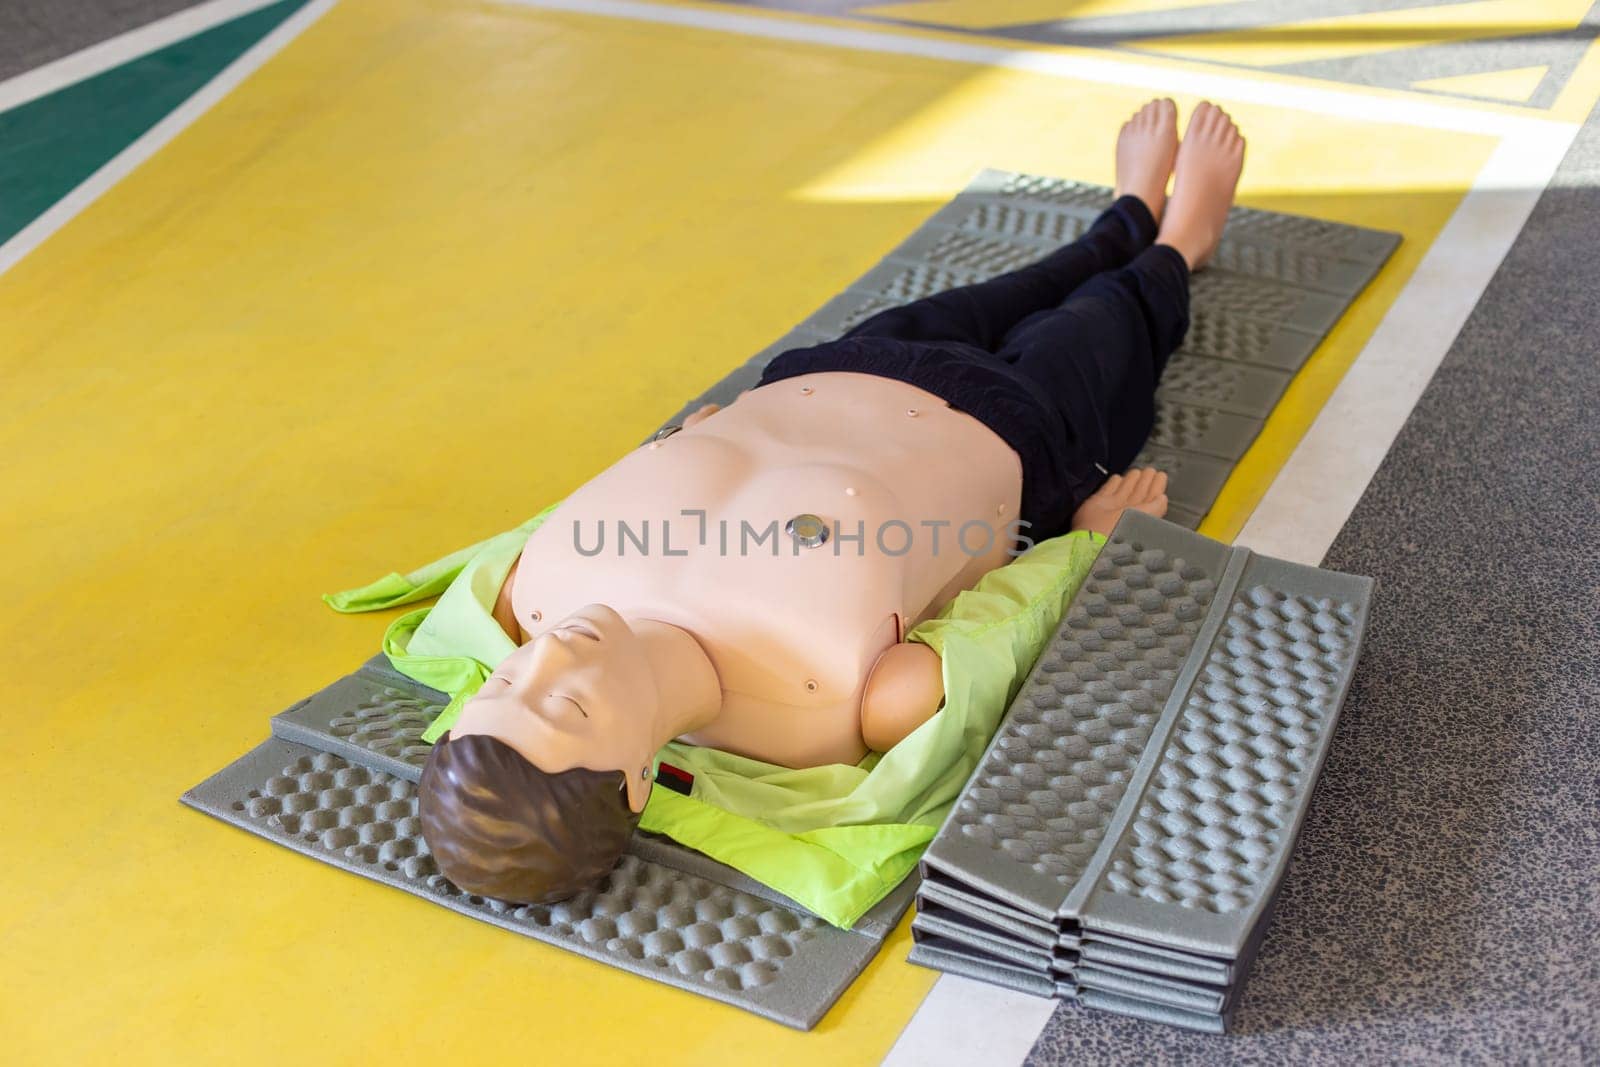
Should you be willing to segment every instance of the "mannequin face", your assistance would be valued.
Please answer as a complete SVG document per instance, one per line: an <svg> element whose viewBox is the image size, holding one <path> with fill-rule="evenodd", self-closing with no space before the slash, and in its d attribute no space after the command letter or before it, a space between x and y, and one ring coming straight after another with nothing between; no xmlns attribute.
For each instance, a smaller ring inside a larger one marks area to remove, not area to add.
<svg viewBox="0 0 1600 1067"><path fill-rule="evenodd" d="M643 773L653 758L652 734L659 707L654 675L639 638L617 612L603 605L589 605L559 622L503 660L476 695L466 703L449 736L492 735L548 774L580 767L624 772L631 810L642 811L649 784Z"/></svg>

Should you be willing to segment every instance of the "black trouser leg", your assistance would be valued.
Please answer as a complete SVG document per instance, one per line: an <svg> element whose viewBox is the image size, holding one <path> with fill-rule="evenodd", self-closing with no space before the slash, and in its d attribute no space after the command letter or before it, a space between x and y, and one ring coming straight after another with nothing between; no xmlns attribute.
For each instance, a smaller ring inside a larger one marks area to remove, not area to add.
<svg viewBox="0 0 1600 1067"><path fill-rule="evenodd" d="M1124 471L1142 448L1152 427L1154 391L1168 360L1183 339L1188 326L1189 271L1181 255L1168 246L1154 246L1140 253L1126 267L1097 275L1077 288L1059 307L1039 311L1017 324L1005 337L998 354L1038 384L1058 406L1090 457L1110 472Z"/></svg>
<svg viewBox="0 0 1600 1067"><path fill-rule="evenodd" d="M1101 215L1082 237L1033 264L977 284L951 289L877 314L852 329L845 337L883 337L920 342L959 341L996 353L1013 327L1029 316L1057 306L1096 275L1123 267L1153 242L1157 225L1143 202L1132 196L1121 198Z"/></svg>

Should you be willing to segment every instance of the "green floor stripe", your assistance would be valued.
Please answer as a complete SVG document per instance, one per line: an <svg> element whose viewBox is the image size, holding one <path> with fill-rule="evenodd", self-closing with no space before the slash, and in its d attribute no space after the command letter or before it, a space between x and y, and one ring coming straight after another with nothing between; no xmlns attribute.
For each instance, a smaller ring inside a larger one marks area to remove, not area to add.
<svg viewBox="0 0 1600 1067"><path fill-rule="evenodd" d="M0 114L0 243L4 243L112 158L136 140L307 1L283 0Z"/></svg>

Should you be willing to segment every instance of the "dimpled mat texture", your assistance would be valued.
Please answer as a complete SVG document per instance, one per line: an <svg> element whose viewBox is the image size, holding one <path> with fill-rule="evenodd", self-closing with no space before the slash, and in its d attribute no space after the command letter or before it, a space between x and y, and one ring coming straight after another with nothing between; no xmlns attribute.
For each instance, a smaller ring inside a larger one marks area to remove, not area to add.
<svg viewBox="0 0 1600 1067"><path fill-rule="evenodd" d="M1195 529L1296 372L1397 246L1400 236L1302 217L1235 207L1213 265L1192 279L1191 330L1162 377L1151 439L1136 463L1158 467L1170 475L1168 520ZM1024 266L1083 233L1113 197L1106 187L989 169L863 277L784 337L697 397L664 425L675 424L704 403L727 404L757 381L765 364L782 351L835 338L879 310Z"/></svg>
<svg viewBox="0 0 1600 1067"><path fill-rule="evenodd" d="M910 904L918 880L913 876L848 931L836 930L763 885L668 840L640 834L613 877L596 891L552 908L519 908L459 893L434 867L416 827L414 785L428 750L419 737L444 704L442 696L398 674L380 656L272 720L272 739L185 795L185 802L291 848L508 929L802 1028L813 1026L873 956ZM1142 461L1169 471L1173 520L1191 528L1199 522L1295 371L1393 250L1397 236L1299 217L1236 208L1214 268L1194 279L1191 333L1164 376L1155 432ZM1224 963L1160 955L1136 942L1084 941L1058 930L1053 903L1089 863L1209 608L1224 548L1176 563L1154 561L1124 576L1126 602L1107 600L1108 617L1075 638L1090 652L1109 640L1102 626L1160 595L1161 616L1131 639L1160 639L1136 664L1084 682L1098 693L1136 676L1124 699L1094 705L1067 748L1042 753L1036 793L1049 794L1058 779L1072 783L1052 807L1051 835L1014 821L978 821L1001 854L1027 858L993 890L949 886L954 906L933 952L961 959L955 945L1006 949L1006 942L956 923L1002 922L1008 932L1029 931L1030 960L1095 958L1120 986L1104 995L1127 997L1121 974L1226 981ZM988 170L872 270L790 333L690 402L669 424L707 402L728 403L757 380L768 359L788 348L833 337L883 307L1021 266L1080 234L1111 199L1109 189L1053 179ZM1139 832L1175 836L1128 852L1108 873L1097 909L1135 928L1164 906L1189 907L1197 883L1231 904L1238 890L1190 878L1185 853L1206 845L1216 830L1203 816L1190 828L1185 797L1218 785L1206 778L1164 785L1151 798ZM1062 974L1030 973L1030 989L1088 996ZM1007 903L1007 892L1030 894L1032 911ZM1053 833L1062 818L1078 828L1072 840ZM989 973L1014 973L1015 966L992 956ZM1018 754L1031 742L1021 734L1005 741Z"/></svg>
<svg viewBox="0 0 1600 1067"><path fill-rule="evenodd" d="M912 960L1103 1009L1205 1030L1224 1030L1266 924L1358 658L1371 592L1371 580L1277 561L1227 546L1142 514L1129 512L1118 525L960 799L924 857Z"/></svg>
<svg viewBox="0 0 1600 1067"><path fill-rule="evenodd" d="M272 719L273 738L188 793L183 802L310 856L437 902L466 915L805 1029L814 1025L872 957L909 905L917 879L910 878L848 930L837 929L760 883L665 838L639 832L619 865L597 889L551 906L518 906L463 893L438 872L419 830L415 787L429 748L419 736L446 703L444 696L399 674L381 656Z"/></svg>
<svg viewBox="0 0 1600 1067"><path fill-rule="evenodd" d="M462 914L736 1005L799 1028L810 1028L873 955L907 901L865 918L855 931L839 930L738 875L676 846L644 837L597 888L555 905L519 906L462 892L439 873L419 832L415 783L331 753L276 739L262 745L184 796L185 802L305 854L437 902ZM674 863L679 852L689 857L689 863Z"/></svg>

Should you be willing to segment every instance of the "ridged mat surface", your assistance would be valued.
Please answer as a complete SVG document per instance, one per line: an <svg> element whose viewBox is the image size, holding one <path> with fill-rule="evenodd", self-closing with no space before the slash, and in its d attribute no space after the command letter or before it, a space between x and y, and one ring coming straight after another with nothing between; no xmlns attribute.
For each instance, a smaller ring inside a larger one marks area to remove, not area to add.
<svg viewBox="0 0 1600 1067"><path fill-rule="evenodd" d="M601 889L552 908L518 908L460 893L436 871L416 827L414 786L427 750L419 735L444 704L441 696L397 674L380 657L273 719L272 739L185 795L184 802L304 853L530 937L804 1028L814 1025L866 964L909 905L918 880L910 879L848 931L836 930L763 885L670 841L641 834L618 870ZM1195 277L1190 336L1170 365L1159 397L1157 425L1143 459L1170 472L1174 521L1196 526L1291 377L1397 244L1396 236L1295 216L1235 209L1215 267ZM871 271L798 327L685 406L669 424L706 402L731 403L779 351L833 337L883 307L1021 266L1080 234L1112 198L1104 187L988 170ZM1126 773L1163 699L1129 693L1129 701L1086 730L1074 758L1087 774L1083 795L1069 800L1070 816L1098 826L1089 809L1111 811L1117 801L1093 781ZM1135 926L1164 894L1176 898L1195 892L1185 868L1144 848L1119 859L1112 872L1126 889ZM1175 605L1169 642L1138 670L1177 673L1215 583L1191 568L1162 573L1161 589L1179 582L1190 606ZM1037 859L1048 883L1056 884L1094 849L1083 841ZM1113 944L1073 948L1138 959L1149 955ZM1150 802L1176 801L1191 783L1175 782ZM1177 819L1151 814L1158 832Z"/></svg>
<svg viewBox="0 0 1600 1067"><path fill-rule="evenodd" d="M1127 1012L1141 1007L1166 1021L1220 1030L1237 999L1313 791L1359 654L1372 587L1370 580L1277 561L1232 548L1139 513L1127 513L1102 552L953 811L924 856L914 960Z"/></svg>
<svg viewBox="0 0 1600 1067"><path fill-rule="evenodd" d="M598 889L552 906L514 906L461 892L437 871L416 818L416 787L429 748L419 737L446 704L446 697L395 672L381 655L272 719L273 738L184 795L184 802L280 844L515 932L738 1006L797 1028L811 1028L867 963L908 907L918 879L910 878L848 930L836 929L787 898L718 862L656 835L638 833L620 865Z"/></svg>
<svg viewBox="0 0 1600 1067"><path fill-rule="evenodd" d="M1170 521L1196 528L1300 367L1397 246L1399 235L1295 216L1235 207L1213 265L1192 279L1190 334L1168 365L1157 397L1156 420L1149 443L1136 463L1158 467L1169 474ZM1107 187L988 169L875 267L785 336L686 405L667 424L676 423L704 403L728 404L757 381L764 366L780 352L832 339L882 309L1021 267L1080 235L1113 198Z"/></svg>

